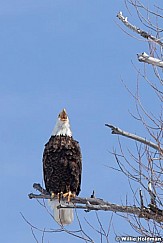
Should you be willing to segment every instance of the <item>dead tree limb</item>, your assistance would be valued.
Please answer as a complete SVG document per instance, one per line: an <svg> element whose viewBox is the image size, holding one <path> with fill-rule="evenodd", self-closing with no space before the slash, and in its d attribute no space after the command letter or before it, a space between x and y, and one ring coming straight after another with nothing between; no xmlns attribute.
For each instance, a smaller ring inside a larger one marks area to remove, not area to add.
<svg viewBox="0 0 163 243"><path fill-rule="evenodd" d="M162 153L163 153L163 149L161 148L160 147L160 146L150 141L146 140L146 139L131 133L121 130L121 129L110 124L105 124L105 126L106 126L110 128L111 128L112 132L112 134L115 134L124 136L132 139L147 145L161 152Z"/></svg>
<svg viewBox="0 0 163 243"><path fill-rule="evenodd" d="M60 208L70 208L83 209L87 212L94 210L96 211L99 210L117 212L122 213L126 213L129 215L133 215L146 219L152 219L158 222L163 222L163 211L159 209L155 210L157 211L155 212L148 207L141 205L141 209L140 207L132 206L125 206L111 203L99 198L86 198L76 197L71 199L71 202L75 205L67 204L69 203L62 205L62 203L57 207ZM33 198L38 199L49 199L51 198L49 192L48 194L44 188L43 190L40 184L34 184L33 187L38 190L42 193L38 195L31 193L28 195L31 200ZM159 214L157 213L159 210ZM62 199L65 200L67 199Z"/></svg>
<svg viewBox="0 0 163 243"><path fill-rule="evenodd" d="M140 54L137 54L138 60L141 62L143 62L154 65L155 66L157 66L163 68L163 61L160 60L160 59L149 56L147 53L144 52Z"/></svg>
<svg viewBox="0 0 163 243"><path fill-rule="evenodd" d="M142 30L129 22L126 16L125 18L122 13L123 12L119 12L117 15L118 19L121 20L122 23L127 27L133 31L140 35L144 38L154 42L157 44L159 44L162 48L163 46L163 42L160 42L162 41L158 38L147 33L146 31Z"/></svg>
<svg viewBox="0 0 163 243"><path fill-rule="evenodd" d="M144 208L144 203L143 199L142 190L141 189L139 190L140 200L141 208Z"/></svg>

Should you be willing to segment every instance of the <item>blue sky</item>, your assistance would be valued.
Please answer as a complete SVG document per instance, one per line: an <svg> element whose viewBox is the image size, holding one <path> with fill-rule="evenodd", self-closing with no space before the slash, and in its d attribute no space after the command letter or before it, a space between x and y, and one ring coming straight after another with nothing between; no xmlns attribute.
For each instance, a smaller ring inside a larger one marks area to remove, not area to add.
<svg viewBox="0 0 163 243"><path fill-rule="evenodd" d="M117 145L117 140L103 124L111 123L138 134L142 133L142 127L130 116L129 111L134 111L135 107L134 103L122 84L121 77L133 91L136 87L136 73L132 65L131 59L139 69L142 65L136 61L136 54L148 50L145 42L138 41L124 34L116 24L116 14L121 10L128 14L123 2L118 0L112 1L61 0L33 1L8 0L4 1L0 0L0 122L1 126L0 133L1 138L0 143L1 150L0 161L1 216L0 221L1 227L0 242L12 243L23 242L35 242L29 227L21 217L20 212L34 225L39 228L57 228L57 226L35 200L29 200L27 194L33 191L32 186L34 182L42 182L42 154L44 147L50 136L58 114L62 108L66 108L70 118L74 138L80 142L83 155L83 171L81 196L88 197L94 188L97 196L114 203L125 203L126 195L130 195L127 179L109 169L106 165L115 165L114 159L109 152ZM63 233L45 234L45 242L79 242L81 241ZM124 223L120 217L114 217L113 221L117 234L132 233L128 226ZM84 223L84 216L94 224L96 220L94 212L87 213L79 211L80 219ZM99 215L106 228L112 213L101 213ZM94 235L96 243L100 238L88 227L86 227L88 234ZM78 229L77 222L75 221L71 229ZM41 233L36 232L39 242L41 242ZM144 102L149 95L147 90ZM113 243L114 236L112 232L111 237ZM131 20L137 22L132 15ZM142 88L146 86L141 82ZM132 203L132 198L128 201Z"/></svg>

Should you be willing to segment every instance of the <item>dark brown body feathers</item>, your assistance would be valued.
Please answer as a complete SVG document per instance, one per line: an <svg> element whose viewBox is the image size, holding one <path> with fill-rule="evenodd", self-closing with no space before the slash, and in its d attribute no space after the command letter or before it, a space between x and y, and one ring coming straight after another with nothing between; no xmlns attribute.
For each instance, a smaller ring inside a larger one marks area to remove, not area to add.
<svg viewBox="0 0 163 243"><path fill-rule="evenodd" d="M51 136L51 137L45 147L43 155L43 169L45 185L47 191L51 193L52 191L56 194L61 192L65 193L70 191L75 194L78 195L80 191L81 179L82 164L81 159L81 153L79 143L72 138L73 137L59 135L61 136Z"/></svg>

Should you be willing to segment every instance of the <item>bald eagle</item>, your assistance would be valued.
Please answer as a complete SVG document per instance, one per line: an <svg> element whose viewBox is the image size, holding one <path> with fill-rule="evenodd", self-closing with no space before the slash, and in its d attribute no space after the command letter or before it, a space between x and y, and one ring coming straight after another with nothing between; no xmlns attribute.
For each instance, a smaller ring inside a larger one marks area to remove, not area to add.
<svg viewBox="0 0 163 243"><path fill-rule="evenodd" d="M68 116L66 111L64 108L59 115L51 136L49 140L45 145L43 156L43 169L44 179L46 190L50 193L52 198L57 194L59 199L51 199L50 204L54 212L54 218L59 224L64 225L71 224L73 220L73 209L57 209L61 197L67 197L67 201L70 202L71 197L76 197L74 196L79 195L81 183L82 161L81 156L81 152L79 144L76 140L73 139Z"/></svg>

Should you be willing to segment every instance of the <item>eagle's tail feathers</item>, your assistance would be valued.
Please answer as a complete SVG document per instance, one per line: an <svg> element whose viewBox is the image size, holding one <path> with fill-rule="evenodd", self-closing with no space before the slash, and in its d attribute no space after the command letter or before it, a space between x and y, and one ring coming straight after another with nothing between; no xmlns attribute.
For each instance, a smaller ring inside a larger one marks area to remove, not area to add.
<svg viewBox="0 0 163 243"><path fill-rule="evenodd" d="M58 209L57 206L59 206L61 204L66 204L66 203L62 201L59 204L59 201L55 199L56 200L49 200L49 204L52 210L53 210L54 218L57 223L61 225L67 225L72 223L74 218L73 213L73 209L69 208L62 209L64 208ZM71 203L72 202L68 203L71 204Z"/></svg>

